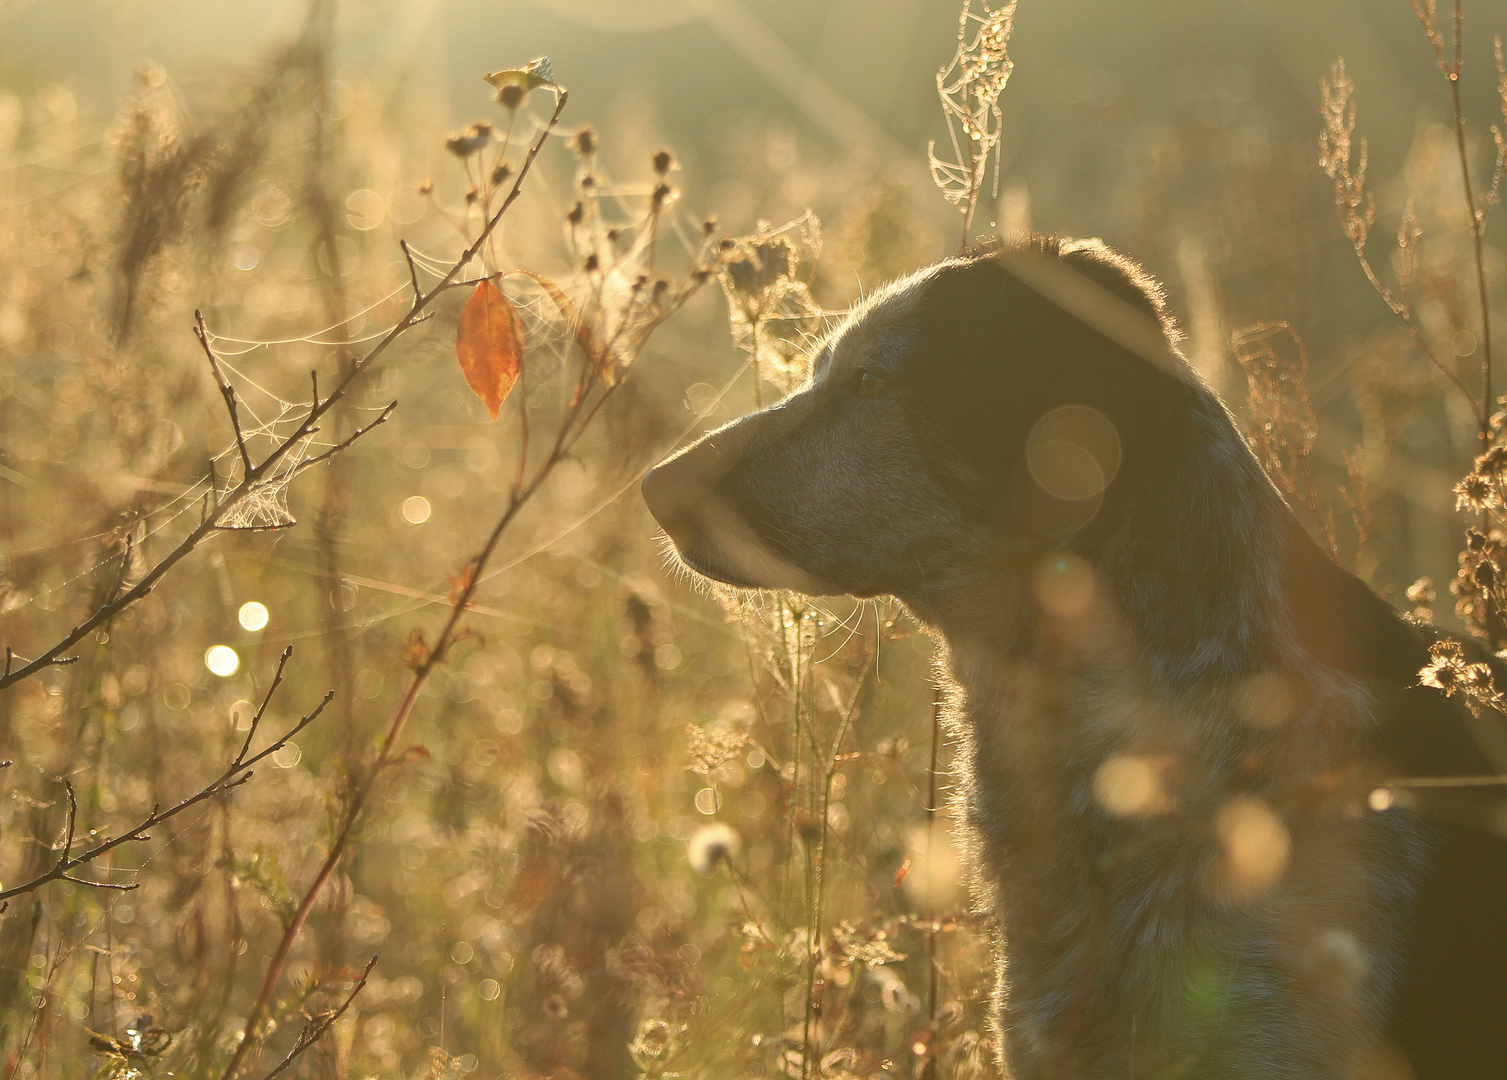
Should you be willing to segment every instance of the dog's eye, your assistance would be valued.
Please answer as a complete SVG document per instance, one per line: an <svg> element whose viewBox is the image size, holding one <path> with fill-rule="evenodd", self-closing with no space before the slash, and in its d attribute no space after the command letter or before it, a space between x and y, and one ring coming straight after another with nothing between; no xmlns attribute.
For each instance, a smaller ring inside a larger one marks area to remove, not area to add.
<svg viewBox="0 0 1507 1080"><path fill-rule="evenodd" d="M888 382L887 377L877 372L865 369L857 373L854 382L854 390L859 397L872 398L882 393Z"/></svg>

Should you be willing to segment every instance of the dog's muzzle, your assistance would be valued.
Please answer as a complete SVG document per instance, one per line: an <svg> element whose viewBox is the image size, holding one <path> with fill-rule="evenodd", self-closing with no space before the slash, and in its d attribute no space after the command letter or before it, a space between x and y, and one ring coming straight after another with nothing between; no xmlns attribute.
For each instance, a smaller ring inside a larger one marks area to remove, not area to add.
<svg viewBox="0 0 1507 1080"><path fill-rule="evenodd" d="M745 588L785 588L816 595L830 592L815 578L775 552L731 502L721 482L744 457L749 437L749 422L747 418L712 433L649 471L640 488L650 511L675 546L682 560L693 570L715 580Z"/></svg>

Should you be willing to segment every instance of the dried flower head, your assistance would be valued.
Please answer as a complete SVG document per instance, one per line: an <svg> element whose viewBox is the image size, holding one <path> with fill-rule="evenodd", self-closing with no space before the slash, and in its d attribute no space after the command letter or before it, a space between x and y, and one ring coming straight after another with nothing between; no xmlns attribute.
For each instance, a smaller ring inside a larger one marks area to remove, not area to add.
<svg viewBox="0 0 1507 1080"><path fill-rule="evenodd" d="M584 157L594 154L598 146L598 141L596 133L593 127L589 125L584 125L569 139L570 148Z"/></svg>
<svg viewBox="0 0 1507 1080"><path fill-rule="evenodd" d="M458 158L465 159L481 152L490 142L493 132L492 125L484 121L477 121L463 131L451 134L446 140L446 149Z"/></svg>
<svg viewBox="0 0 1507 1080"><path fill-rule="evenodd" d="M803 374L809 359L802 344L820 332L823 313L802 277L803 268L813 264L821 249L820 221L808 210L802 217L776 228L762 221L753 235L721 240L718 251L719 277L729 304L729 319L735 340L754 354L755 403L761 405L761 381L766 374L778 377L788 390ZM774 361L767 369L761 365L764 360Z"/></svg>
<svg viewBox="0 0 1507 1080"><path fill-rule="evenodd" d="M661 149L654 154L651 159L651 165L656 175L663 176L667 174L675 164L675 160L671 152L666 149Z"/></svg>
<svg viewBox="0 0 1507 1080"><path fill-rule="evenodd" d="M514 83L507 83L496 91L496 100L505 108L511 111L516 110L522 103L526 96L526 92L521 85Z"/></svg>
<svg viewBox="0 0 1507 1080"><path fill-rule="evenodd" d="M1502 712L1507 703L1495 686L1493 673L1488 663L1468 661L1460 642L1446 640L1430 645L1431 662L1420 671L1419 678L1420 684L1441 690L1447 696L1462 694L1471 710L1478 715L1486 708Z"/></svg>
<svg viewBox="0 0 1507 1080"><path fill-rule="evenodd" d="M689 769L699 775L708 776L741 757L749 744L749 736L719 723L705 727L687 725L687 731L691 761Z"/></svg>

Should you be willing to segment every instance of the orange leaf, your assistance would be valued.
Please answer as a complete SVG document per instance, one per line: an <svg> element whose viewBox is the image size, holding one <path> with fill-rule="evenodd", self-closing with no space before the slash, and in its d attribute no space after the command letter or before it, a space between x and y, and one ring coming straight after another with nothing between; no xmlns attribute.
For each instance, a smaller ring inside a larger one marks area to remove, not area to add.
<svg viewBox="0 0 1507 1080"><path fill-rule="evenodd" d="M479 283L463 309L459 321L456 349L461 368L469 386L487 407L493 421L497 418L500 409L519 377L524 346L521 322L512 305L491 280Z"/></svg>

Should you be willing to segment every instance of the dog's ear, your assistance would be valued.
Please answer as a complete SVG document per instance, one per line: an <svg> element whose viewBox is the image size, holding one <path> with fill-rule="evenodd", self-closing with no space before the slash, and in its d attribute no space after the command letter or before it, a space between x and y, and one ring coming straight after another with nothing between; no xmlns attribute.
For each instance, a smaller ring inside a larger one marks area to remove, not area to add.
<svg viewBox="0 0 1507 1080"><path fill-rule="evenodd" d="M1059 241L1057 251L1059 261L1077 271L1093 283L1133 308L1155 320L1169 340L1175 343L1178 334L1166 308L1165 290L1158 281L1137 264L1113 251L1099 239Z"/></svg>
<svg viewBox="0 0 1507 1080"><path fill-rule="evenodd" d="M1167 398L1187 392L1180 380L1121 339L1128 315L1132 330L1171 358L1160 288L1143 272L1096 241L1059 241L1047 238L996 253L981 252L976 260L943 271L932 279L920 312L919 342L933 355L927 393L938 421L936 432L967 462L984 486L971 488L997 504L1006 486L1017 484L1030 434L1047 414L1066 405L1097 414L1112 428L1125 455L1123 465L1136 469L1148 464L1145 453L1171 437L1168 426L1184 415ZM1100 305L1123 312L1107 322L1095 316Z"/></svg>

